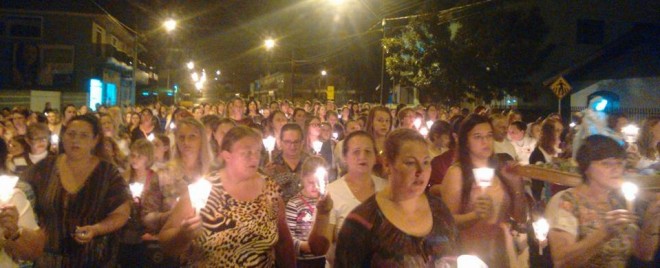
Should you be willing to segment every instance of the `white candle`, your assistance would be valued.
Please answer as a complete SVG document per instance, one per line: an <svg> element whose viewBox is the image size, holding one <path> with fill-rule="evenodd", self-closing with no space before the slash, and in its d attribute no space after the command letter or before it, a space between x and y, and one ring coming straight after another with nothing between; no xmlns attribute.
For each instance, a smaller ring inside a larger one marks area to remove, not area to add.
<svg viewBox="0 0 660 268"><path fill-rule="evenodd" d="M419 131L420 134L426 138L428 136L429 132L429 131L426 127L422 127Z"/></svg>
<svg viewBox="0 0 660 268"><path fill-rule="evenodd" d="M546 219L542 218L541 218L534 222L533 221L533 226L534 232L536 237L539 242L539 255L542 255L543 249L540 245L542 241L543 243L547 238L547 237L549 230L549 225Z"/></svg>
<svg viewBox="0 0 660 268"><path fill-rule="evenodd" d="M7 204L10 200L13 194L14 188L16 184L19 179L17 176L1 175L0 176L0 203L5 204Z"/></svg>
<svg viewBox="0 0 660 268"><path fill-rule="evenodd" d="M318 167L315 172L314 176L316 177L318 185L319 192L321 196L325 195L326 191L326 187L328 182L327 179L328 172L327 171L324 167Z"/></svg>
<svg viewBox="0 0 660 268"><path fill-rule="evenodd" d="M195 209L196 214L199 214L200 210L205 206L211 191L212 187L211 183L204 178L200 178L198 181L189 185L188 186L189 195L192 207Z"/></svg>
<svg viewBox="0 0 660 268"><path fill-rule="evenodd" d="M491 186L493 177L494 177L495 170L491 168L483 167L485 168L475 168L474 167L473 172L477 185L483 190L488 187Z"/></svg>
<svg viewBox="0 0 660 268"><path fill-rule="evenodd" d="M433 120L428 120L426 123L427 128L430 129L431 129L432 126L434 122Z"/></svg>
<svg viewBox="0 0 660 268"><path fill-rule="evenodd" d="M312 143L312 147L314 151L318 154L320 154L323 144L323 142L317 140Z"/></svg>
<svg viewBox="0 0 660 268"><path fill-rule="evenodd" d="M420 118L416 118L413 123L415 128L417 129L421 129L420 128L422 124L422 120Z"/></svg>
<svg viewBox="0 0 660 268"><path fill-rule="evenodd" d="M269 157L269 162L272 162L272 158L271 154L275 147L276 140L273 136L269 136L262 140L265 148L267 150Z"/></svg>
<svg viewBox="0 0 660 268"><path fill-rule="evenodd" d="M147 140L150 142L153 142L155 139L155 135L152 133L147 136Z"/></svg>
<svg viewBox="0 0 660 268"><path fill-rule="evenodd" d="M50 137L50 139L51 145L58 144L59 142L59 136L56 134L52 134Z"/></svg>
<svg viewBox="0 0 660 268"><path fill-rule="evenodd" d="M457 268L488 268L488 267L481 259L476 256L472 255L460 255L457 259Z"/></svg>
<svg viewBox="0 0 660 268"><path fill-rule="evenodd" d="M332 132L334 133L332 135L334 140L337 140L339 136L340 135L336 132Z"/></svg>
<svg viewBox="0 0 660 268"><path fill-rule="evenodd" d="M136 182L129 184L129 188L132 194L133 198L140 198L144 188L144 184L142 183Z"/></svg>
<svg viewBox="0 0 660 268"><path fill-rule="evenodd" d="M624 136L625 141L629 143L633 143L636 142L639 132L639 127L633 124L629 124L621 129L621 131Z"/></svg>
<svg viewBox="0 0 660 268"><path fill-rule="evenodd" d="M174 122L171 122L169 126L169 128L173 130L174 129L176 129L176 126Z"/></svg>
<svg viewBox="0 0 660 268"><path fill-rule="evenodd" d="M621 184L621 189L626 200L627 209L631 212L634 212L634 200L636 196L639 191L638 186L633 183L629 182L625 182Z"/></svg>

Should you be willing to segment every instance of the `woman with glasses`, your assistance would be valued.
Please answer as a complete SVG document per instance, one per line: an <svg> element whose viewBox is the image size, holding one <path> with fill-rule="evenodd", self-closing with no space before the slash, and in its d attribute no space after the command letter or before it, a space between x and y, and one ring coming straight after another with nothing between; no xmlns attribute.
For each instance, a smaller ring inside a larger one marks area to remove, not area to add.
<svg viewBox="0 0 660 268"><path fill-rule="evenodd" d="M32 167L24 174L23 179L31 185L36 197L35 211L41 229L37 231L45 238L45 242L35 238L34 233L28 235L32 237L30 242L35 251L42 251L38 243L45 243L42 256L35 261L36 267L111 267L115 266L119 243L117 231L125 224L129 217L131 196L126 183L115 167L106 160L103 147L103 135L97 117L90 115L72 117L62 138L64 153L54 157L49 157Z"/></svg>
<svg viewBox="0 0 660 268"><path fill-rule="evenodd" d="M298 179L300 175L302 164L309 155L303 150L304 144L304 137L302 128L298 124L292 123L288 123L282 127L280 137L282 149L281 153L273 156L273 162L267 164L264 170L266 174L272 177L279 185L282 191L283 200L286 202L293 196L300 191L301 187Z"/></svg>

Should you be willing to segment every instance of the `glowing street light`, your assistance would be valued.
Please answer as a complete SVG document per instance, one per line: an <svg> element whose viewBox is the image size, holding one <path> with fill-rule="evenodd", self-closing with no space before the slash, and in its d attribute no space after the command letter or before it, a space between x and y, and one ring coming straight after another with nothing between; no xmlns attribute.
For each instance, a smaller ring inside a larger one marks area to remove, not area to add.
<svg viewBox="0 0 660 268"><path fill-rule="evenodd" d="M269 50L272 49L275 45L275 40L272 39L272 38L268 38L270 39L265 40L264 45L268 51Z"/></svg>
<svg viewBox="0 0 660 268"><path fill-rule="evenodd" d="M167 19L163 24L163 25L167 32L171 32L176 29L177 23L176 21L170 18L171 19Z"/></svg>
<svg viewBox="0 0 660 268"><path fill-rule="evenodd" d="M190 70L194 69L194 65L195 66L193 61L191 61L187 63L187 68Z"/></svg>

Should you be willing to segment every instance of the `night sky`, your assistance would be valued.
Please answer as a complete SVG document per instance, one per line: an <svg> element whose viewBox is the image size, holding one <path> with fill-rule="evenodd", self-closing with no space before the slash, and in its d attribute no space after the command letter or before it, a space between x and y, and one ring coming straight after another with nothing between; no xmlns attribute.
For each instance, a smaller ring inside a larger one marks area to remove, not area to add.
<svg viewBox="0 0 660 268"><path fill-rule="evenodd" d="M227 1L181 0L171 1L153 0L139 1L117 0L96 0L112 14L131 26L137 24L141 31L147 33L149 52L140 57L152 60L160 68L182 68L185 62L192 60L199 66L211 70L221 69L223 73L222 80L241 90L247 90L249 84L265 73L267 54L262 45L265 39L270 37L277 40L277 46L273 49L271 71L289 71L292 52L296 63L296 72L315 73L325 68L331 73L346 76L351 87L360 90L373 90L380 81L380 56L379 41L382 34L379 27L380 18L419 13L423 0L345 0L342 5L334 5L331 0L231 0ZM163 20L169 17L179 20L179 26L175 32L168 34L160 28Z"/></svg>

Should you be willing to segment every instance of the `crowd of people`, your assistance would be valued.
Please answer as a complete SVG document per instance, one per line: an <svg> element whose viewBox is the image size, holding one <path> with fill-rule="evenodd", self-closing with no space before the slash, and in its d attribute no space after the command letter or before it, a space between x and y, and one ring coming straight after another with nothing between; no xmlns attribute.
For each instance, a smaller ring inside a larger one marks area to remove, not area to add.
<svg viewBox="0 0 660 268"><path fill-rule="evenodd" d="M0 201L0 267L452 267L459 255L475 255L490 267L611 267L657 265L660 218L660 195L644 190L630 207L620 191L625 172L658 173L660 160L660 116L645 118L636 141L623 144L608 136L590 135L574 150L573 137L581 122L565 122L556 114L533 120L515 110L497 111L481 106L472 109L434 104L388 107L353 101L339 107L332 101L273 101L267 104L235 97L229 101L190 107L155 104L126 107L94 107L67 105L60 110L31 111L23 107L3 108L0 120L0 174L20 177L8 201ZM573 157L583 182L571 188L534 178L521 177L516 171L517 166L550 162ZM201 198L188 187L204 180L209 182L209 194L200 208L193 200ZM536 238L532 223L544 216L549 224L548 240ZM621 135L628 118L622 114L611 114L608 123L612 131ZM485 187L477 180L474 169L493 169L492 181ZM271 149L265 145L267 137L275 140ZM131 188L139 183L143 190Z"/></svg>

